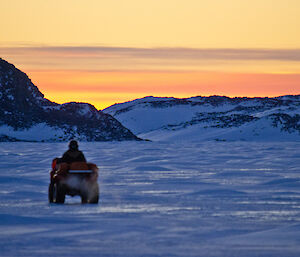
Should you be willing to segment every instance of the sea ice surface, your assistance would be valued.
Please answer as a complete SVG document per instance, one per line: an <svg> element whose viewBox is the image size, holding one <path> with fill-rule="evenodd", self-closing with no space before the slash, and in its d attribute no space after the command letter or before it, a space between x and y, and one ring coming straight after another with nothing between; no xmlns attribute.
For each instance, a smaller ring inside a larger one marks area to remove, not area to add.
<svg viewBox="0 0 300 257"><path fill-rule="evenodd" d="M80 148L85 154L88 161L96 163L99 167L100 201L99 205L81 205L79 197L67 197L65 205L48 204L47 195L51 160L65 152L67 143L16 143L0 143L0 257L27 256L109 256L113 257L164 256L186 257L191 256L269 256L300 256L300 143L284 142L185 142L178 143L166 142L128 142L80 143Z"/></svg>

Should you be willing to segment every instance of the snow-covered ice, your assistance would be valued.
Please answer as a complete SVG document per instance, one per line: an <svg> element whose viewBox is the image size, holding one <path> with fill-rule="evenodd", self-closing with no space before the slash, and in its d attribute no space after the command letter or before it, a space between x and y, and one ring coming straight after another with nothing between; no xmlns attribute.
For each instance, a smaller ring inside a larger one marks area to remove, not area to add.
<svg viewBox="0 0 300 257"><path fill-rule="evenodd" d="M47 193L51 160L66 151L67 143L23 143L0 143L0 257L25 256L108 256L112 257L163 256L187 257L192 256L290 256L300 256L300 143L268 142L184 142L180 143L164 142L126 142L80 143L80 147L84 152L88 160L97 163L100 169L100 205L80 205L80 198L67 198L65 205L48 204Z"/></svg>

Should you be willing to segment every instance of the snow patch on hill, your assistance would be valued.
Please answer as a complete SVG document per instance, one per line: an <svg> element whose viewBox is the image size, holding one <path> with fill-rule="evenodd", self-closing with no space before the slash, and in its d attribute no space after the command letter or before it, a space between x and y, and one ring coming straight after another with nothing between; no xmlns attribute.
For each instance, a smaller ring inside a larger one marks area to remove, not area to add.
<svg viewBox="0 0 300 257"><path fill-rule="evenodd" d="M50 126L45 123L39 123L29 128L21 129L17 130L12 127L6 125L2 126L0 126L0 135L5 135L9 137L10 138L14 138L18 140L16 141L38 141L36 142L43 141L51 142L54 141L63 141L68 139L67 134L70 132L68 131L58 127ZM80 139L84 141L87 139L77 133L73 133L73 136ZM73 130L76 131L76 127L74 127Z"/></svg>

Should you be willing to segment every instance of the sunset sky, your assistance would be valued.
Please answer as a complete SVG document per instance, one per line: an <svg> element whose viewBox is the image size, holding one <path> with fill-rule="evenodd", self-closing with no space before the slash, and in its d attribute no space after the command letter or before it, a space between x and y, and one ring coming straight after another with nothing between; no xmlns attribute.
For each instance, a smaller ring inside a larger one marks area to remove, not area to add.
<svg viewBox="0 0 300 257"><path fill-rule="evenodd" d="M294 0L168 0L106 0L0 0L0 57L12 63L27 74L48 99L60 103L71 101L88 102L101 109L118 102L122 102L150 95L161 96L187 97L199 95L256 96L276 96L286 94L300 94L300 0Z"/></svg>

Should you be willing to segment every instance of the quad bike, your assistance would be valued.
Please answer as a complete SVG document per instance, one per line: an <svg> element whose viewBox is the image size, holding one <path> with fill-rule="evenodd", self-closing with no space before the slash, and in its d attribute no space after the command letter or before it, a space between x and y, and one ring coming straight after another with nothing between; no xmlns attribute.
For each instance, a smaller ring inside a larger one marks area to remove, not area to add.
<svg viewBox="0 0 300 257"><path fill-rule="evenodd" d="M81 162L75 162L70 164L66 163L62 163L58 164L58 157L52 161L52 169L50 172L50 181L48 195L50 203L65 203L65 196L68 195L72 196L79 195L81 198L81 203L92 203L97 204L99 200L99 186L97 181L98 175L98 169L96 165L91 163Z"/></svg>

